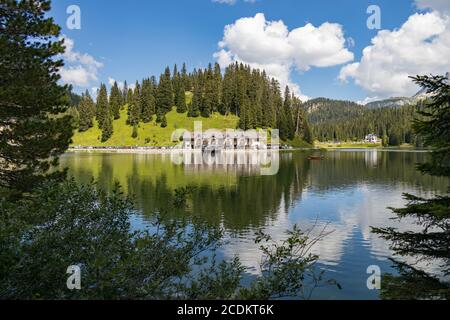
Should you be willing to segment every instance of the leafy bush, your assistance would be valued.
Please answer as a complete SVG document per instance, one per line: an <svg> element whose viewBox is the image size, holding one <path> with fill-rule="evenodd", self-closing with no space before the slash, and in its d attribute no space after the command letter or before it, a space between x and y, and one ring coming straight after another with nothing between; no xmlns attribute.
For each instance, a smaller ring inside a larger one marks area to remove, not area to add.
<svg viewBox="0 0 450 320"><path fill-rule="evenodd" d="M306 275L313 271L317 257L308 253L312 240L297 228L290 232L286 241L279 245L272 242L270 238L262 233L257 238L267 259L261 266L262 275L246 288L241 285L241 279L245 269L237 258L230 261L216 262L215 251L221 246L222 230L198 221L175 222L164 219L164 213L157 214L146 230L130 231L130 218L134 213L131 200L124 197L118 184L110 194L103 193L94 183L87 185L79 185L71 180L57 185L48 184L39 188L29 197L13 202L3 198L0 203L0 298L5 299L221 299L254 298L265 299L287 296L309 297L304 291L303 283ZM66 270L71 265L80 266L82 289L70 291L66 286L67 277ZM184 206L188 189L175 192L173 206ZM323 282L320 274L315 285Z"/></svg>

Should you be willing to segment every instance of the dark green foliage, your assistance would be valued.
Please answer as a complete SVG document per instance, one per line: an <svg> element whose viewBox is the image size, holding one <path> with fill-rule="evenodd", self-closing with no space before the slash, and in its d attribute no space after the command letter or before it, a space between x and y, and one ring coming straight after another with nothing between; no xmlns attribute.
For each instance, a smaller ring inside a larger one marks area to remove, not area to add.
<svg viewBox="0 0 450 320"><path fill-rule="evenodd" d="M420 171L434 175L450 177L450 81L448 78L441 76L427 77L429 76L419 76L413 80L420 84L428 93L433 94L432 100L420 106L419 112L420 118L415 120L413 126L416 133L421 137L424 144L434 147L433 156L431 162L420 166Z"/></svg>
<svg viewBox="0 0 450 320"><path fill-rule="evenodd" d="M120 90L116 81L114 84L112 88L111 89L110 98L109 100L111 112L114 119L119 119L120 117L120 110L122 106L122 98Z"/></svg>
<svg viewBox="0 0 450 320"><path fill-rule="evenodd" d="M387 300L412 300L441 299L450 300L450 288L444 283L442 283L437 279L429 275L424 272L404 263L394 260L393 262L399 274L397 275L387 274L383 275L382 281L381 294L382 299Z"/></svg>
<svg viewBox="0 0 450 320"><path fill-rule="evenodd" d="M58 164L58 156L68 148L72 134L72 119L67 113L69 102L69 87L57 85L60 78L58 73L64 62L57 57L64 52L63 40L54 40L60 37L60 29L47 14L50 10L50 1L25 1L9 0L0 2L0 142L0 186L20 192L29 191L43 180L45 176L62 177L62 173L53 171L51 175L47 175L48 169Z"/></svg>
<svg viewBox="0 0 450 320"><path fill-rule="evenodd" d="M183 65L181 73L181 80L186 91L191 91L192 89L192 83L187 71L186 65L184 62Z"/></svg>
<svg viewBox="0 0 450 320"><path fill-rule="evenodd" d="M69 85L68 88L69 102L69 106L71 107L75 107L79 105L81 101L81 96L71 91L73 90L72 85Z"/></svg>
<svg viewBox="0 0 450 320"><path fill-rule="evenodd" d="M312 132L308 123L305 116L305 118L302 120L303 126L302 126L303 128L302 135L301 135L303 140L308 143L312 145L314 142L314 138Z"/></svg>
<svg viewBox="0 0 450 320"><path fill-rule="evenodd" d="M179 73L175 73L173 77L173 87L175 98L174 102L178 113L184 113L187 111L186 104L186 99L184 83L183 82L182 77Z"/></svg>
<svg viewBox="0 0 450 320"><path fill-rule="evenodd" d="M380 137L384 137L383 142L386 145L391 145L395 146L405 143L415 144L417 138L412 129L412 122L416 114L416 107L407 105L402 107L394 108L389 107L374 109L370 109L350 101L342 101L319 98L305 102L305 107L308 111L307 116L312 128L313 135L318 140L323 142L336 140L339 141L358 141L364 139L366 135L373 133Z"/></svg>
<svg viewBox="0 0 450 320"><path fill-rule="evenodd" d="M178 113L188 112L188 117L210 117L212 113L219 112L224 115L232 114L237 115L240 119L238 127L245 130L260 128L270 128L279 129L282 140L289 141L296 139L304 139L305 131L307 139L312 139L312 135L308 128L308 120L305 116L304 106L298 98L286 87L284 100L277 80L269 78L265 72L250 67L241 63L234 63L226 68L223 77L220 65L215 62L214 66L210 63L206 69L194 69L193 73L188 73L184 63L180 74L175 64L172 76L169 66L161 76L158 84L154 76L144 80L142 84L136 83L136 87L142 86L137 97L134 92L125 85L122 96L122 103L126 102L128 106L128 118L127 123L132 126L141 121L148 123L152 120L152 116L156 113L156 122L161 124L164 116L175 106ZM117 117L119 109L114 98L117 94L114 86L111 93L110 101L112 113ZM192 100L187 107L186 94L189 90L193 96Z"/></svg>
<svg viewBox="0 0 450 320"><path fill-rule="evenodd" d="M310 245L323 237L309 238L307 234L296 227L287 234L287 239L281 243L276 243L262 232L258 234L257 241L261 246L264 259L261 267L264 272L246 287L240 283L246 268L237 260L217 262L215 253L220 246L223 231L196 219L177 222L172 222L164 218L164 212L154 216L150 228L139 231L130 231L130 214L134 209L130 201L124 197L118 185L108 194L101 192L96 184L79 186L73 180L60 184L46 184L39 188L27 200L15 201L0 200L0 299L228 299L266 299L284 297L296 297L308 299L315 288L321 285L336 285L336 281L323 279L323 273L314 266L318 258L309 252ZM81 268L81 290L68 290L66 284L68 276L66 269L74 264ZM183 198L189 196L189 191L175 192L170 210L185 210Z"/></svg>
<svg viewBox="0 0 450 320"><path fill-rule="evenodd" d="M112 136L113 132L112 113L108 99L107 89L105 84L101 84L97 99L97 108L96 112L97 116L97 120L99 124L99 127L102 131L101 141L104 142L108 140Z"/></svg>
<svg viewBox="0 0 450 320"><path fill-rule="evenodd" d="M161 121L161 127L163 128L167 127L167 120L165 115L163 115Z"/></svg>
<svg viewBox="0 0 450 320"><path fill-rule="evenodd" d="M127 81L124 81L124 86L122 90L122 105L126 104L128 101L128 86Z"/></svg>
<svg viewBox="0 0 450 320"><path fill-rule="evenodd" d="M215 80L213 70L211 64L209 64L208 68L206 71L205 69L204 87L200 107L200 112L202 117L208 118L214 110L219 105L218 94L217 90L218 88L216 84L215 85Z"/></svg>
<svg viewBox="0 0 450 320"><path fill-rule="evenodd" d="M178 113L184 113L187 111L186 100L185 89L183 88L185 87L179 86L176 92L175 101L177 108L178 109L176 109Z"/></svg>
<svg viewBox="0 0 450 320"><path fill-rule="evenodd" d="M134 138L134 139L138 137L138 129L137 125L134 125L133 127L132 134L132 138Z"/></svg>
<svg viewBox="0 0 450 320"><path fill-rule="evenodd" d="M155 90L152 84L150 79L145 79L147 80L144 80L142 85L141 104L142 113L141 114L141 118L144 123L149 123L152 119L153 114L155 114L156 106L156 104L154 94L154 90Z"/></svg>
<svg viewBox="0 0 450 320"><path fill-rule="evenodd" d="M126 104L128 104L128 106L132 105L134 101L133 93L133 89L131 88L129 88L126 96Z"/></svg>
<svg viewBox="0 0 450 320"><path fill-rule="evenodd" d="M193 117L195 118L200 116L200 107L202 99L202 96L200 86L198 83L198 81L194 81L194 89L192 101L190 105L189 106L188 115L189 117Z"/></svg>
<svg viewBox="0 0 450 320"><path fill-rule="evenodd" d="M450 196L446 195L439 196L429 199L408 194L404 194L408 204L405 208L392 209L398 220L411 219L420 227L421 231L406 231L393 228L373 228L373 231L391 243L391 248L397 255L409 257L416 261L438 264L441 268L440 276L444 276L443 281L434 274L428 274L407 264L395 261L396 265L400 272L400 276L385 275L383 279L384 287L382 293L384 299L397 298L406 292L408 298L415 299L446 299L450 298L450 283L444 278L450 276ZM414 121L414 130L423 138L425 145L434 148L430 162L418 166L421 172L437 176L450 177L449 163L450 155L450 85L447 78L437 76L418 76L413 80L426 89L431 96L431 101L427 102L420 106L420 117Z"/></svg>
<svg viewBox="0 0 450 320"><path fill-rule="evenodd" d="M110 116L111 118L111 112L109 104L107 91L106 86L105 84L101 84L100 89L97 96L96 111L96 117L100 127L102 130L105 124L105 123Z"/></svg>
<svg viewBox="0 0 450 320"><path fill-rule="evenodd" d="M285 96L284 105L283 104L286 121L287 133L287 138L291 141L294 137L295 130L294 126L293 113L293 99L292 97L288 86L286 86L285 93L284 98Z"/></svg>
<svg viewBox="0 0 450 320"><path fill-rule="evenodd" d="M172 84L170 69L171 68L167 67L164 74L161 74L159 84L157 89L156 100L157 113L164 115L170 111L174 105L174 98Z"/></svg>
<svg viewBox="0 0 450 320"><path fill-rule="evenodd" d="M102 133L101 140L102 142L106 142L112 136L113 132L113 127L112 118L113 117L109 116L105 118L102 129Z"/></svg>
<svg viewBox="0 0 450 320"><path fill-rule="evenodd" d="M88 91L86 89L86 91L82 96L78 107L79 115L78 127L80 132L86 131L92 127L93 127L93 122L95 115L95 110L96 108L94 102L91 97Z"/></svg>
<svg viewBox="0 0 450 320"><path fill-rule="evenodd" d="M130 104L128 106L128 118L127 123L132 126L134 126L138 124L141 118L141 91L140 84L136 81L135 89L132 96L132 100Z"/></svg>

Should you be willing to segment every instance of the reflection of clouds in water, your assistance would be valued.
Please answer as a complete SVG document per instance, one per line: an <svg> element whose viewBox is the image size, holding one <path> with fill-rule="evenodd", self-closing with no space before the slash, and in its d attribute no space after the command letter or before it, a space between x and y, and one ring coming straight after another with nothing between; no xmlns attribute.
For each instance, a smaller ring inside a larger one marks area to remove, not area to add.
<svg viewBox="0 0 450 320"><path fill-rule="evenodd" d="M399 186L394 190L387 192L383 186L370 186L362 184L354 188L343 190L330 196L309 191L304 193L301 201L293 207L287 216L284 211L284 203L281 204L275 219L267 223L264 232L271 235L275 241L283 241L286 237L285 231L297 224L304 230L311 228L317 220L317 224L312 233L313 237L319 234L323 227L328 223L327 230L333 232L314 246L312 253L319 255L322 265L335 266L340 264L347 250L355 246L362 246L367 248L372 258L384 261L393 254L389 248L389 243L371 232L371 226L397 227L401 230L408 230L417 231L421 229L406 219L401 222L391 219L394 215L387 207L403 207L406 201L402 199L402 194L411 190ZM259 246L252 241L255 234L251 231L242 235L237 239L233 239L222 249L226 258L238 256L246 267L250 267L252 273L259 274L259 266L262 256ZM412 259L404 258L404 262L412 262ZM316 207L318 202L321 202L320 208Z"/></svg>
<svg viewBox="0 0 450 320"><path fill-rule="evenodd" d="M255 230L250 230L240 235L239 238L229 239L231 238L225 239L231 241L223 247L223 253L226 259L232 258L237 256L246 267L250 268L248 272L255 275L260 275L260 270L259 266L262 260L262 251L259 249L260 245L254 242L255 236ZM278 242L284 240L286 236L285 232L291 228L292 226L284 210L285 205L283 198L280 205L280 206L276 215L277 219L272 219L266 223L265 227L261 229L267 234L271 235L273 239Z"/></svg>

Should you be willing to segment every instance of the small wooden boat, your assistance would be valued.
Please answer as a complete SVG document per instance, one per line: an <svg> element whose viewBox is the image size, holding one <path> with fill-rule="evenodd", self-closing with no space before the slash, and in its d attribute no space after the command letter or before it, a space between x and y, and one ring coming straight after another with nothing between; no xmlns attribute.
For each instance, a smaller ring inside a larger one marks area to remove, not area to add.
<svg viewBox="0 0 450 320"><path fill-rule="evenodd" d="M325 157L323 156L309 156L308 159L309 160L313 161L320 160L325 160Z"/></svg>

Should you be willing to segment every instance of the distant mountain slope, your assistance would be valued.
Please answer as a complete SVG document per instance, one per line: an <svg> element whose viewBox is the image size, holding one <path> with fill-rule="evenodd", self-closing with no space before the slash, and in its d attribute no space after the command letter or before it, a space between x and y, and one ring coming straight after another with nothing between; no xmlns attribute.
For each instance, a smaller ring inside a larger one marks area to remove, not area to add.
<svg viewBox="0 0 450 320"><path fill-rule="evenodd" d="M324 98L318 98L311 100L307 101L304 106L307 112L309 121L312 125L332 120L336 120L360 116L364 113L365 107L354 102L350 101L335 100Z"/></svg>
<svg viewBox="0 0 450 320"><path fill-rule="evenodd" d="M401 107L407 105L415 105L419 102L427 99L432 96L426 92L426 88L421 88L415 95L411 97L394 97L382 100L372 102L365 105L365 107L369 109L384 108L388 107L391 108L396 108ZM450 72L447 72L445 76L450 80Z"/></svg>
<svg viewBox="0 0 450 320"><path fill-rule="evenodd" d="M389 99L374 104L370 107L364 106L354 102L321 98L308 101L304 104L313 133L314 138L321 142L334 141L360 141L364 139L367 134L374 133L384 140L384 145L399 145L404 143L417 144L421 144L412 132L411 123L414 117L415 111L413 100Z"/></svg>
<svg viewBox="0 0 450 320"><path fill-rule="evenodd" d="M376 101L366 104L365 107L369 109L385 108L387 107L392 108L396 108L401 107L407 105L414 105L421 99L419 95L418 97L414 97L410 98L406 97L398 97L386 99L384 100Z"/></svg>

